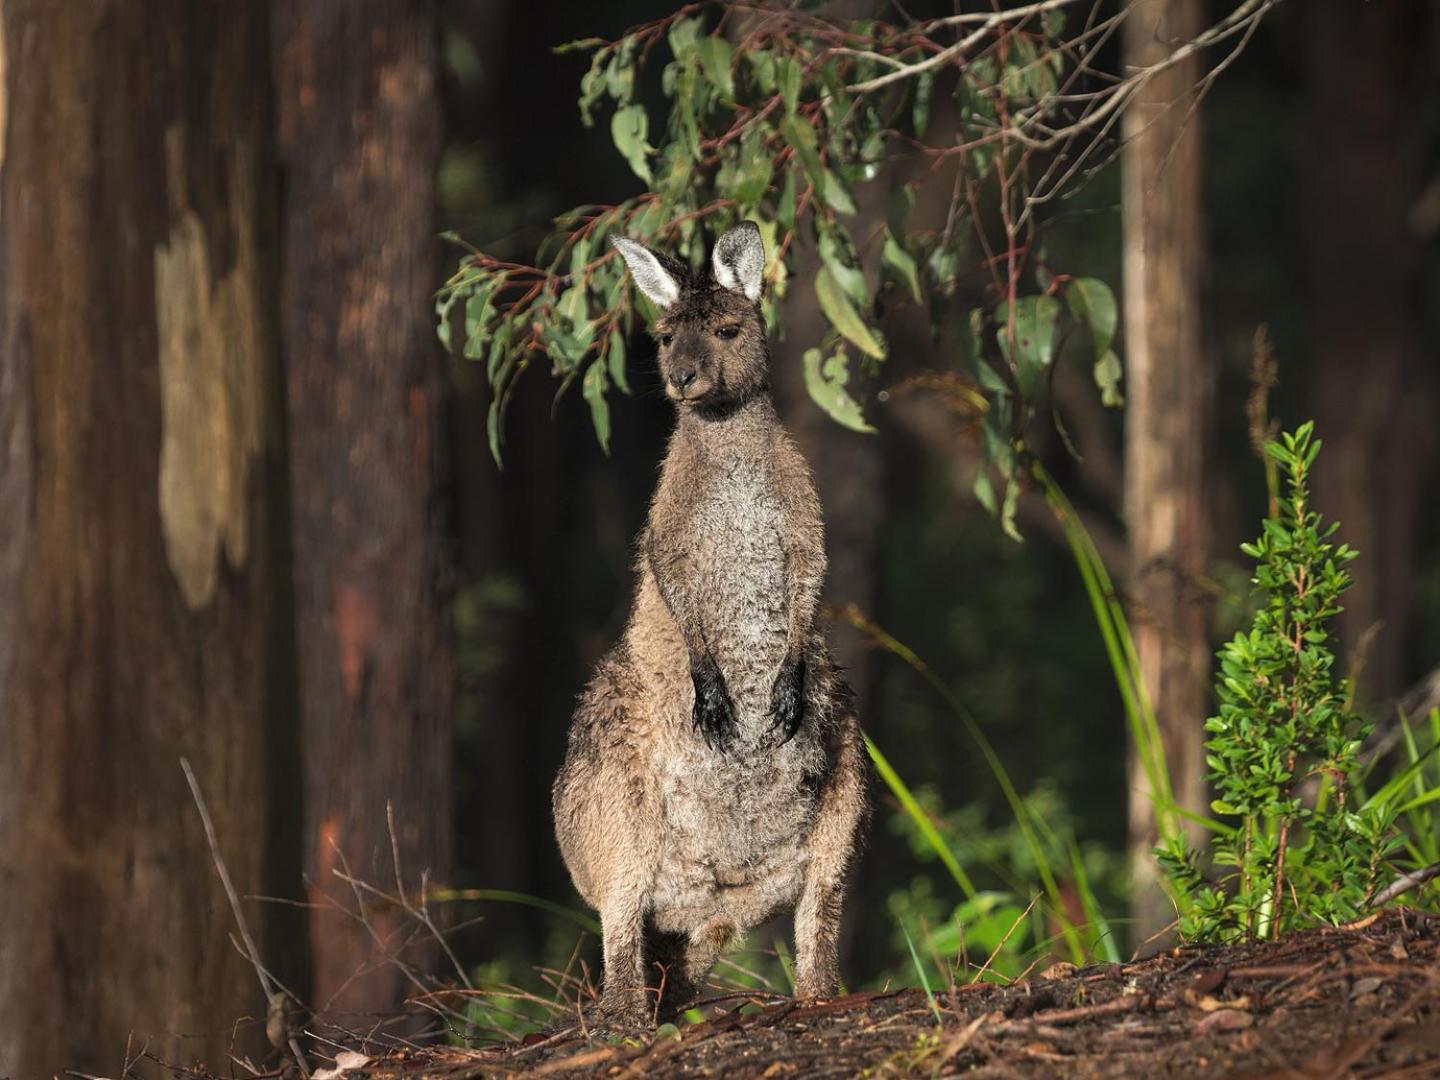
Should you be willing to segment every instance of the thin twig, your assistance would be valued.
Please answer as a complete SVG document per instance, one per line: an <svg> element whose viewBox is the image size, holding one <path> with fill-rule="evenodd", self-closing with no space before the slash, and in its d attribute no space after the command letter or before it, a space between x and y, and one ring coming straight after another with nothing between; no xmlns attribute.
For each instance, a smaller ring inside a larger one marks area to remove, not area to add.
<svg viewBox="0 0 1440 1080"><path fill-rule="evenodd" d="M1383 906L1411 889L1424 884L1440 875L1440 861L1412 872L1399 878L1376 895L1368 906L1374 908Z"/></svg>
<svg viewBox="0 0 1440 1080"><path fill-rule="evenodd" d="M278 995L283 1010L283 997L277 990L260 960L258 949L248 927L240 902L220 850L214 825L194 772L187 758L182 755L180 763L198 810L215 866L233 913L248 958L255 972L269 1009L273 1007ZM285 1035L295 1062L303 1076L309 1076L310 1070L297 1041L286 1025Z"/></svg>

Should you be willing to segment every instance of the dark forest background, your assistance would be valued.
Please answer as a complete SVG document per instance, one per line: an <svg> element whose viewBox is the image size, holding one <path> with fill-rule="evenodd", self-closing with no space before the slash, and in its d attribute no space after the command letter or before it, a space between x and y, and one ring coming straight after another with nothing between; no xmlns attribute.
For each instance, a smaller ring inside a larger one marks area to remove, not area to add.
<svg viewBox="0 0 1440 1080"><path fill-rule="evenodd" d="M447 230L504 257L527 260L559 211L633 195L637 182L601 128L582 127L574 99L587 59L554 46L667 14L674 6L630 0L283 1L271 5L165 0L0 0L0 1076L118 1066L132 1031L183 1058L262 1044L265 997L245 956L179 758L193 762L231 875L272 976L340 1016L386 1012L410 987L382 944L402 932L403 914L376 906L369 926L337 910L361 899L334 871L392 886L397 853L408 886L512 891L578 908L553 841L548 799L576 692L627 616L631 555L672 419L643 338L630 349L631 396L614 395L609 455L598 446L583 399L532 370L510 406L503 471L485 444L485 373L437 343L432 298L458 256ZM1425 0L1298 0L1280 6L1204 99L1196 184L1203 209L1202 344L1214 380L1205 477L1207 630L1213 646L1243 623L1248 569L1237 551L1265 510L1265 483L1246 420L1257 331L1263 326L1280 369L1269 412L1290 427L1312 416L1325 443L1317 500L1362 554L1342 631L1363 706L1381 720L1440 695L1440 502L1434 494L1440 339L1440 21ZM809 400L799 374L805 313L776 348L775 394L813 465L827 513L831 605L853 604L914 650L967 705L1038 812L1075 836L1112 911L1125 910L1128 787L1122 707L1075 563L1042 510L1022 506L1017 544L969 497L964 446L900 400L866 402L875 435L840 429ZM945 703L907 666L839 621L833 630L869 732L938 815L953 815L963 838L1004 847L1011 818L992 775ZM907 976L891 913L945 888L881 792L851 906L844 965L851 986ZM1081 459L1053 435L1042 449L1124 586L1124 417L1059 373L1056 405ZM573 926L527 904L475 900L442 906L460 963L479 978L524 982L533 964L566 962ZM1047 243L1121 295L1121 174L1114 161L1051 217ZM434 968L441 960L421 947L407 961Z"/></svg>

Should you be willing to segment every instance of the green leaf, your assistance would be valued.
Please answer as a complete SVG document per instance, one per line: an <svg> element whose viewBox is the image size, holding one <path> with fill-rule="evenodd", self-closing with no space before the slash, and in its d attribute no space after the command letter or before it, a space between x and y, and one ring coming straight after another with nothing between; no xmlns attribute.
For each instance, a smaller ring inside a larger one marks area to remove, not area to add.
<svg viewBox="0 0 1440 1080"><path fill-rule="evenodd" d="M848 233L841 227L832 225L821 219L816 222L819 236L818 248L822 264L851 300L858 304L864 304L869 298L869 292L862 272L856 264L856 255Z"/></svg>
<svg viewBox="0 0 1440 1080"><path fill-rule="evenodd" d="M707 78L714 84L726 100L731 101L735 99L734 76L732 66L733 49L729 41L720 36L707 36L699 42L698 49L702 66Z"/></svg>
<svg viewBox="0 0 1440 1080"><path fill-rule="evenodd" d="M594 54L590 67L581 82L581 90L578 104L583 125L588 128L593 126L593 110L607 89L607 78L605 66L608 55L607 50L601 49Z"/></svg>
<svg viewBox="0 0 1440 1080"><path fill-rule="evenodd" d="M606 87L610 95L618 104L627 104L633 99L635 76L635 70L633 60L633 47L623 47L614 55L606 70L605 77Z"/></svg>
<svg viewBox="0 0 1440 1080"><path fill-rule="evenodd" d="M603 451L608 455L609 451L610 424L609 407L605 394L607 382L605 370L598 358L588 367L582 382L582 395L589 404L593 426Z"/></svg>
<svg viewBox="0 0 1440 1080"><path fill-rule="evenodd" d="M648 185L653 181L647 158L648 116L641 105L630 105L616 111L612 118L611 128L612 138L617 149L630 165L635 174Z"/></svg>
<svg viewBox="0 0 1440 1080"><path fill-rule="evenodd" d="M795 58L786 56L777 60L780 91L789 117L794 117L799 100L803 75L802 65Z"/></svg>
<svg viewBox="0 0 1440 1080"><path fill-rule="evenodd" d="M626 339L617 326L610 335L607 359L610 378L622 392L628 395L632 393L626 373Z"/></svg>
<svg viewBox="0 0 1440 1080"><path fill-rule="evenodd" d="M997 325L997 341L1002 353L1014 366L1023 393L1028 396L1033 392L1041 370L1049 365L1054 355L1055 333L1060 311L1059 301L1049 296L1033 296L1016 299L1014 313L1014 353L1012 357L1007 304L1003 303L995 309L994 318Z"/></svg>
<svg viewBox="0 0 1440 1080"><path fill-rule="evenodd" d="M842 348L833 356L823 360L821 350L812 348L804 353L802 359L806 388L813 400L836 421L857 432L868 433L875 431L864 419L858 404L845 388L849 375L846 354Z"/></svg>
<svg viewBox="0 0 1440 1080"><path fill-rule="evenodd" d="M462 295L461 289L442 289L437 296L435 304L435 312L437 320L436 333L443 347L447 353L451 350L452 342L452 328L450 322L450 313Z"/></svg>
<svg viewBox="0 0 1440 1080"><path fill-rule="evenodd" d="M757 206L768 192L774 171L773 157L763 149L759 126L750 129L742 140L739 167L736 181L730 194L743 206L750 207Z"/></svg>
<svg viewBox="0 0 1440 1080"><path fill-rule="evenodd" d="M823 181L820 188L824 203L840 214L854 215L857 211L853 198L841 179L833 172L829 170L822 170Z"/></svg>
<svg viewBox="0 0 1440 1080"><path fill-rule="evenodd" d="M815 289L822 312L839 333L867 355L875 359L884 359L884 348L858 314L849 298L837 283L826 268L822 267L816 275Z"/></svg>
<svg viewBox="0 0 1440 1080"><path fill-rule="evenodd" d="M935 73L931 70L922 73L915 81L915 95L913 104L912 115L916 137L923 138L928 127Z"/></svg>
<svg viewBox="0 0 1440 1080"><path fill-rule="evenodd" d="M824 192L825 172L819 156L816 132L812 124L792 115L782 119L779 126L782 135L794 151L811 180L820 191Z"/></svg>
<svg viewBox="0 0 1440 1080"><path fill-rule="evenodd" d="M492 399L487 412L487 436L489 448L493 459L498 467L502 466L500 426L501 400L498 395Z"/></svg>
<svg viewBox="0 0 1440 1080"><path fill-rule="evenodd" d="M918 270L915 260L896 240L892 232L887 228L882 258L885 265L893 271L898 279L907 286L913 299L918 302L922 299L918 277Z"/></svg>
<svg viewBox="0 0 1440 1080"><path fill-rule="evenodd" d="M701 20L695 17L684 17L674 21L668 32L668 41L672 52L676 59L683 61L695 50L701 27Z"/></svg>
<svg viewBox="0 0 1440 1080"><path fill-rule="evenodd" d="M981 468L977 472L973 487L974 496L988 512L993 515L997 512L997 504L993 486L988 474Z"/></svg>
<svg viewBox="0 0 1440 1080"><path fill-rule="evenodd" d="M465 309L465 326L466 336L464 348L464 356L469 359L481 359L485 354L485 346L489 339L489 322L493 312L492 298L495 282L493 278L480 286L467 298Z"/></svg>
<svg viewBox="0 0 1440 1080"><path fill-rule="evenodd" d="M1116 331L1118 313L1115 298L1109 287L1099 280L1091 278L1078 278L1070 281L1065 288L1066 300L1072 314L1077 321L1089 328L1096 358L1102 358L1110 347Z"/></svg>
<svg viewBox="0 0 1440 1080"><path fill-rule="evenodd" d="M1094 365L1094 378L1101 391L1102 403L1106 406L1118 407L1124 405L1124 397L1119 387L1123 372L1119 359L1114 350L1107 350Z"/></svg>
<svg viewBox="0 0 1440 1080"><path fill-rule="evenodd" d="M793 167L786 169L784 182L780 196L776 204L776 218L787 231L795 228L797 208L796 172Z"/></svg>

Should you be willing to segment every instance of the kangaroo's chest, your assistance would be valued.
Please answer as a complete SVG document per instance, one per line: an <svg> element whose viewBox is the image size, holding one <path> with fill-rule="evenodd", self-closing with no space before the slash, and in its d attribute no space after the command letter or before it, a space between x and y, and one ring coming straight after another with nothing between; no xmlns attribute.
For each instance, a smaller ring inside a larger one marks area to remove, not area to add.
<svg viewBox="0 0 1440 1080"><path fill-rule="evenodd" d="M781 502L762 467L739 466L708 477L704 497L696 502L691 523L702 581L698 596L706 640L729 681L733 699L745 712L768 703L769 684L783 656L788 625L788 610L783 532L785 524Z"/></svg>

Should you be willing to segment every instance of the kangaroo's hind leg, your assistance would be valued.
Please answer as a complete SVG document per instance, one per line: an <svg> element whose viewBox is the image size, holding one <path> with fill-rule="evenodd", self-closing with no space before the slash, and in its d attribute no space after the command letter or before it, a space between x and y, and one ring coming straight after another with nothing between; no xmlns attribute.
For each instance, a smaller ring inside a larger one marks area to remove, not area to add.
<svg viewBox="0 0 1440 1080"><path fill-rule="evenodd" d="M601 914L604 976L598 1019L603 1024L624 1027L641 1027L653 1021L655 1002L647 990L645 964L645 919L659 857L662 814L654 780L635 741L645 724L636 711L644 707L644 692L623 654L613 654L601 664L579 704L571 727L566 758L553 790L556 831L562 854L579 893Z"/></svg>
<svg viewBox="0 0 1440 1080"><path fill-rule="evenodd" d="M650 982L660 1000L657 1016L660 1021L670 1020L702 995L710 973L723 951L738 935L734 920L722 915L711 919L689 934L651 932L649 954L652 973Z"/></svg>
<svg viewBox="0 0 1440 1080"><path fill-rule="evenodd" d="M834 994L839 988L838 937L846 873L855 848L858 830L865 815L865 768L858 726L852 716L846 716L837 735L836 757L820 791L820 802L808 844L808 862L795 916L796 962L796 993L803 997L822 997Z"/></svg>

